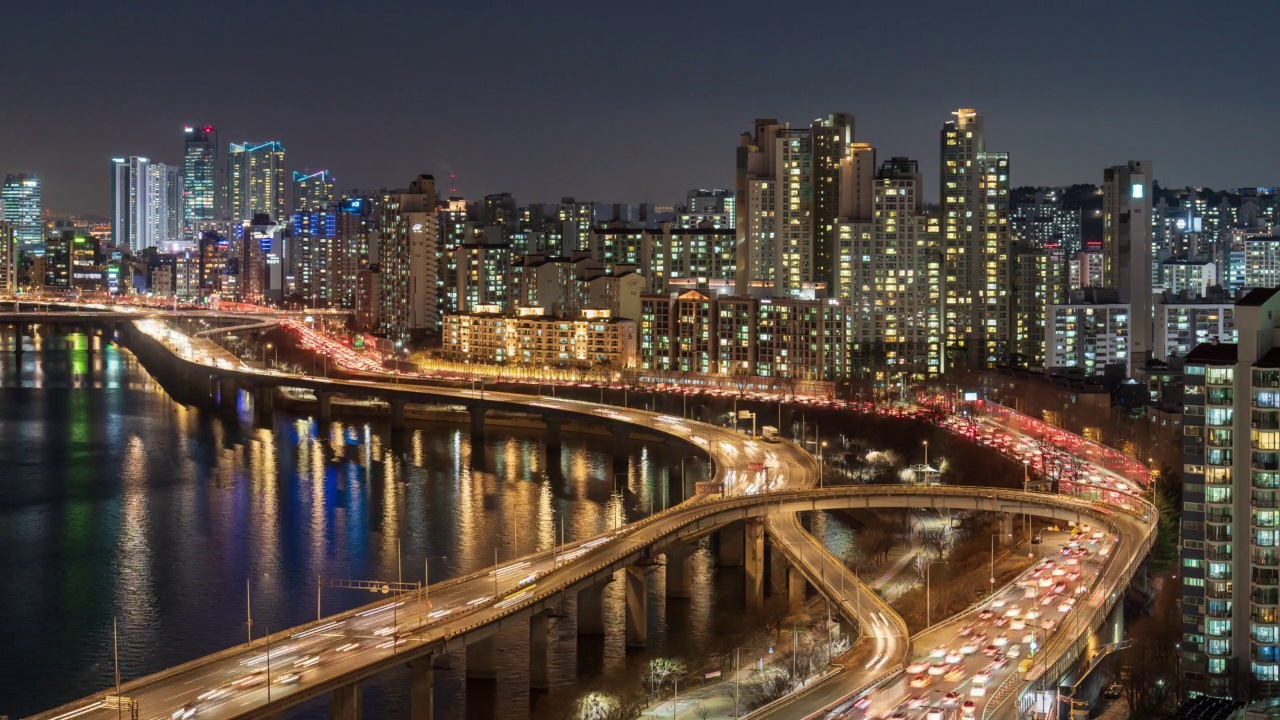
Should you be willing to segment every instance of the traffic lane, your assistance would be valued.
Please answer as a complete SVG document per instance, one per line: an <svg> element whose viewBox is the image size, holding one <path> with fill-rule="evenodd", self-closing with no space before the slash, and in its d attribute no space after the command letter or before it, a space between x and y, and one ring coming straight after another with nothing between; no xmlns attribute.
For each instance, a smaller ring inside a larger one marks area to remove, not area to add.
<svg viewBox="0 0 1280 720"><path fill-rule="evenodd" d="M979 614L997 602L1003 612L1015 605L1028 605L1018 617L1034 607L1042 617L1049 615L1058 625L1053 632L1061 629L1061 621L1040 604L1031 606L1020 583L1026 581L1036 571L1034 567L1023 572L977 609L961 615L954 620L917 638L915 646L925 650L912 664L928 659L935 648L942 647L954 652L962 645L973 644L977 650L969 655L961 654L962 678L949 681L942 676L932 676L927 673L906 673L903 678L877 692L868 711L891 713L919 697L921 704L912 710L932 707L959 708L966 699L974 701L976 712L980 713L986 701L986 695L973 696L974 676L991 665L994 659L982 653L985 647L992 644L999 635L1005 635L1007 644L1000 652L1007 652L1007 647L1017 644L1021 645L1027 634L1027 629L1014 630L1008 626L1014 624L1012 620L1003 628L996 626L993 621L979 621ZM1006 667L988 672L989 678L983 685L987 688L996 688L1028 653L1023 651L1015 658L1009 658ZM912 679L921 674L929 678L928 685L922 688L911 688ZM948 691L960 695L955 702L949 704L942 701ZM959 635L965 625L973 629L969 638ZM980 642L972 637L979 634L988 636ZM1032 622L1044 622L1039 617Z"/></svg>

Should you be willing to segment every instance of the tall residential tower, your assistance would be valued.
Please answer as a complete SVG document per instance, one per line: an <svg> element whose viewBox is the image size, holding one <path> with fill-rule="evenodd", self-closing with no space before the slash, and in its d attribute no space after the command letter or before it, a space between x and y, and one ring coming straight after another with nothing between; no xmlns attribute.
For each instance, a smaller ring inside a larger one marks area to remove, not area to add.
<svg viewBox="0 0 1280 720"><path fill-rule="evenodd" d="M941 189L940 196L941 228L946 260L944 279L946 290L946 344L952 357L979 367L1004 362L1012 350L1010 339L1012 330L1010 286L1012 249L1009 222L1009 158L1007 153L987 151L985 144L984 117L973 109L963 108L954 112L956 119L946 122L941 133Z"/></svg>
<svg viewBox="0 0 1280 720"><path fill-rule="evenodd" d="M4 212L3 220L13 226L14 236L22 252L38 254L43 252L42 193L42 185L39 178L32 174L8 174L5 179L3 187L0 191L0 202L3 206Z"/></svg>
<svg viewBox="0 0 1280 720"><path fill-rule="evenodd" d="M229 219L235 223L250 222L257 215L265 214L273 221L282 222L287 216L285 193L285 149L278 140L262 143L231 143L228 158L227 194Z"/></svg>

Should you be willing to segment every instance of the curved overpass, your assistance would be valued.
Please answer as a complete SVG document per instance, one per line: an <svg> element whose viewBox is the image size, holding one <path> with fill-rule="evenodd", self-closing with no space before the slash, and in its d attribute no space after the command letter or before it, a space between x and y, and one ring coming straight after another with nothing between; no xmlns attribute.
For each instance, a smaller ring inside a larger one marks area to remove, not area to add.
<svg viewBox="0 0 1280 720"><path fill-rule="evenodd" d="M1112 603L1154 538L1154 509L1135 506L1136 514L1073 498L985 488L869 486L806 489L816 479L812 456L789 444L766 444L720 427L655 413L569 400L469 390L315 378L254 371L243 367L214 367L173 355L186 372L232 379L253 385L298 387L415 402L465 404L472 408L512 410L632 426L695 444L711 456L727 496L717 500L705 495L618 530L432 586L427 597L410 594L276 634L270 638L270 658L301 657L326 652L333 659L304 671L297 685L270 684L270 703L265 686L234 687L237 681L258 673L268 661L267 639L261 639L125 684L122 694L138 700L146 717L164 716L202 699L201 718L268 718L294 705L350 685L395 666L418 663L452 647L482 642L502 629L556 609L564 594L598 587L620 569L646 562L671 546L737 520L759 520L797 567L865 631L860 644L871 656L865 664L854 664L815 692L799 693L781 716L802 716L824 707L826 694L845 697L895 673L910 652L903 622L795 522L795 512L874 507L939 507L1017 513L1029 510L1038 515L1077 522L1086 517L1114 525L1128 552L1111 560L1100 604ZM109 712L100 693L33 717L47 719L106 718ZM747 473L742 467L758 463L768 468ZM182 350L164 346L172 354Z"/></svg>
<svg viewBox="0 0 1280 720"><path fill-rule="evenodd" d="M363 645L344 658L315 667L300 684L273 687L270 705L262 688L235 694L234 700L201 710L201 717L249 719L271 717L280 711L400 665L483 640L503 628L527 622L530 617L559 606L563 594L593 587L627 566L643 561L671 544L730 522L805 511L887 507L936 507L1010 513L1026 511L1064 521L1092 521L1111 525L1120 537L1123 550L1115 552L1096 593L1087 601L1091 608L1101 610L1113 603L1142 559L1154 526L1150 512L1133 515L1069 497L984 488L956 487L853 486L821 489L790 490L705 501L677 507L615 532L565 546L528 594L507 594L510 584L498 594L517 601L493 601L493 574L484 572L432 588L432 609L408 596L274 635L272 655L283 661L379 636L376 631L391 624L391 612L401 613L400 628L380 644ZM176 669L127 684L125 694L139 699L147 716L172 712L241 677L266 660L264 642L252 648L239 647ZM840 683L855 690L896 671L908 648L906 638L895 639L901 655L885 658L886 663L842 672ZM101 694L34 717L51 718L91 706ZM811 560L807 571L823 590L837 596L832 572L814 574ZM838 603L845 615L856 618L856 596L841 597ZM108 717L106 708L93 709L83 717ZM794 705L779 716L803 716ZM450 608L457 609L442 617L430 616ZM467 608L477 595L486 600Z"/></svg>

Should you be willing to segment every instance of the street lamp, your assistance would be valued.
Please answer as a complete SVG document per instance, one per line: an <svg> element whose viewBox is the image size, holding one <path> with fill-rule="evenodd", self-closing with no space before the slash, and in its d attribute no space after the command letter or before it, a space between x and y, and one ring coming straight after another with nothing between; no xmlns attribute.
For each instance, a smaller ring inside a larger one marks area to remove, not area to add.
<svg viewBox="0 0 1280 720"><path fill-rule="evenodd" d="M991 535L991 572L990 577L991 593L994 593L995 586L994 563L995 540L1003 535L1003 533L995 533Z"/></svg>
<svg viewBox="0 0 1280 720"><path fill-rule="evenodd" d="M442 561L447 560L447 556L440 555L436 556L427 555L424 559L424 581L423 585L424 593L424 602L427 611L430 609L429 593L429 561L432 559L437 559Z"/></svg>
<svg viewBox="0 0 1280 720"><path fill-rule="evenodd" d="M929 465L928 452L928 440L923 441L924 453L924 461L926 477L926 484Z"/></svg>
<svg viewBox="0 0 1280 720"><path fill-rule="evenodd" d="M926 567L926 628L931 627L931 569L934 564L949 564L949 561L935 560L928 563Z"/></svg>

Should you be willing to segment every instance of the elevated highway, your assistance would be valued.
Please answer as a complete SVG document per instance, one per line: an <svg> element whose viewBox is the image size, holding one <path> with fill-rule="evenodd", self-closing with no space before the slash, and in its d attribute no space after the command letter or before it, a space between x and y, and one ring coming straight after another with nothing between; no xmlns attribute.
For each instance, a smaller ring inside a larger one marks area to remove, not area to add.
<svg viewBox="0 0 1280 720"><path fill-rule="evenodd" d="M189 348L169 347L161 337L138 338L153 356L161 347L174 363L176 373L217 395L253 388L256 403L282 386L384 399L392 403L393 427L406 402L464 405L472 412L472 430L483 432L483 413L494 409L542 414L551 426L568 417L609 425L625 433L634 428L692 443L712 457L719 495L703 494L659 514L617 530L540 553L262 638L123 685L119 693L137 704L142 718L164 718L188 708L207 718L265 719L313 698L329 695L332 718L359 718L359 681L399 665L411 667L414 718L432 717L432 662L451 648L466 647L469 677L492 677L495 633L518 624L531 632L531 678L545 680L547 618L558 612L567 593L577 593L579 633L603 626L600 588L620 572L626 584L626 630L628 645L645 644L645 568L665 554L669 588L679 588L681 550L691 540L728 525L741 526L749 605L763 598L763 537L767 532L793 565L865 631L854 656L866 658L762 716L806 717L899 673L911 647L901 620L797 524L796 512L861 508L934 507L1036 515L1066 521L1103 523L1113 528L1126 551L1115 553L1091 606L1100 611L1118 597L1154 538L1155 511L1138 500L1128 509L1068 497L986 488L886 486L859 486L812 489L817 474L812 457L794 445L765 443L723 428L656 413L569 400L467 390L285 375L236 366L219 367ZM114 717L113 689L34 716L43 720Z"/></svg>

